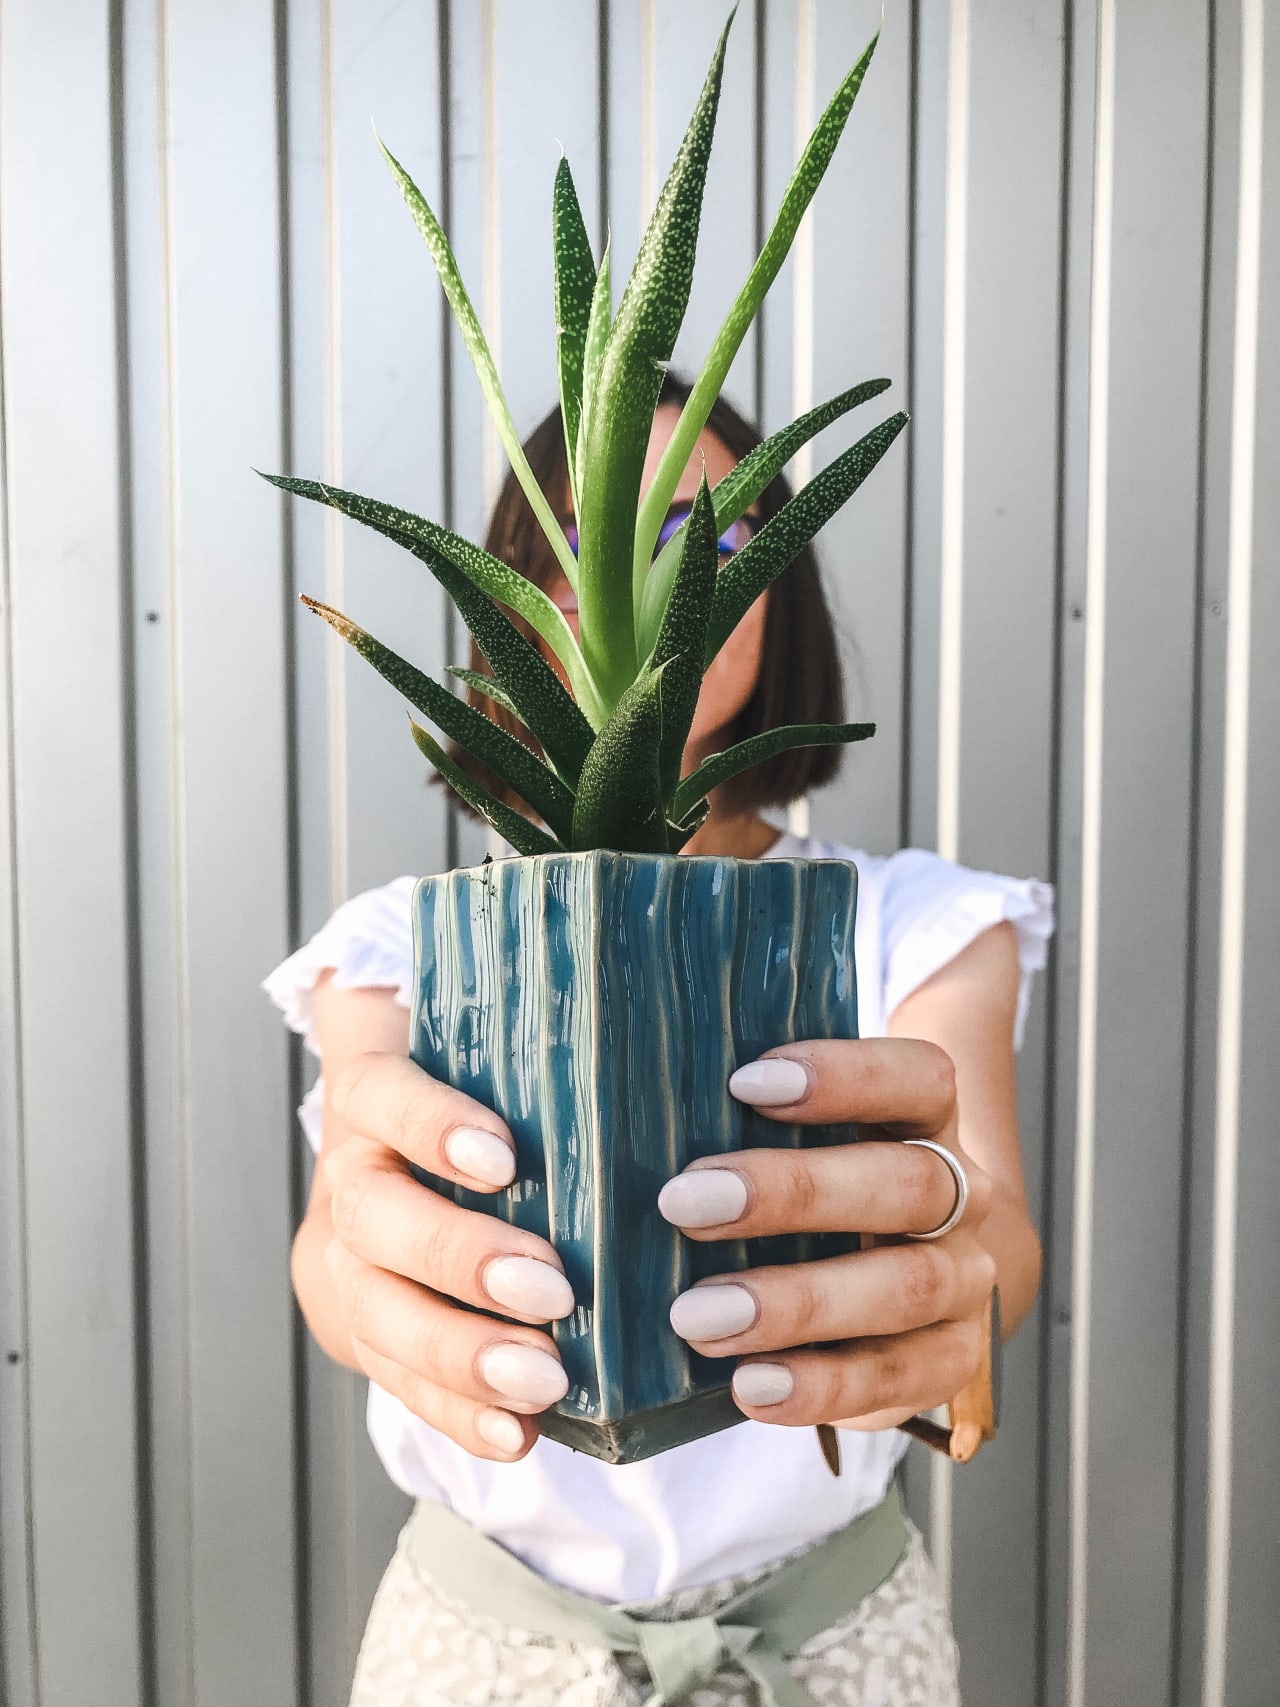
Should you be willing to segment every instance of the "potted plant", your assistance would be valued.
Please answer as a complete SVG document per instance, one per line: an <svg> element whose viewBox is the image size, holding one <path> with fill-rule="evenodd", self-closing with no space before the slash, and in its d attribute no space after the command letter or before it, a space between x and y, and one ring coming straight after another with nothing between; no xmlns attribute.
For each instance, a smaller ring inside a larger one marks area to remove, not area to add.
<svg viewBox="0 0 1280 1707"><path fill-rule="evenodd" d="M704 671L742 616L869 474L907 422L902 412L881 423L807 485L721 568L716 541L810 437L890 383L879 379L848 390L768 439L711 490L704 477L686 524L650 562L671 497L742 339L776 274L837 144L875 46L874 39L824 112L787 188L768 239L714 342L647 493L639 488L662 376L685 313L731 16L615 313L607 248L597 268L566 160L555 173L553 219L559 384L579 545L576 557L524 457L489 350L441 225L402 166L382 149L433 258L513 468L580 603L580 640L544 592L472 543L417 515L312 481L270 476L284 490L325 503L401 544L427 565L452 598L492 672L449 671L520 718L527 745L333 609L304 598L425 717L499 776L531 810L528 817L490 795L411 717L418 748L520 856L420 879L412 896L417 988L410 1053L421 1066L498 1110L516 1138L518 1177L509 1190L486 1196L430 1181L473 1209L506 1217L552 1240L576 1293L577 1311L553 1329L571 1384L567 1397L541 1420L545 1434L614 1462L632 1461L742 1419L729 1393L731 1362L698 1356L667 1325L672 1298L699 1276L853 1247L854 1238L693 1244L657 1213L660 1186L695 1157L751 1145L848 1141L852 1130L787 1127L733 1101L724 1088L735 1065L789 1039L856 1036L854 943L857 873L848 862L677 856L707 816L709 791L747 767L794 746L857 741L874 733L869 723L780 727L717 753L682 778L682 757ZM522 617L562 664L569 689L506 612Z"/></svg>

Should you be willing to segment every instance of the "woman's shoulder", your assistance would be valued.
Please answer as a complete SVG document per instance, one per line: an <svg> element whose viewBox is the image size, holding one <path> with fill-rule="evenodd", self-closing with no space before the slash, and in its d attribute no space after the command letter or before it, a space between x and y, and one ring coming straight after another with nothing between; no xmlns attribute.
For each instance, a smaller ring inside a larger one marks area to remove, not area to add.
<svg viewBox="0 0 1280 1707"><path fill-rule="evenodd" d="M1011 922L1017 934L1021 975L1015 1036L1021 1044L1035 972L1044 968L1054 927L1054 888L1045 881L966 866L925 848L906 847L885 855L873 855L839 842L810 837L796 841L794 852L806 858L849 858L859 867L860 903L874 911L879 926L884 1016L891 1014L897 1005L987 929L1002 922Z"/></svg>
<svg viewBox="0 0 1280 1707"><path fill-rule="evenodd" d="M359 893L340 904L312 937L270 972L260 986L281 1011L288 1027L302 1035L312 1053L319 1054L315 1020L315 987L323 973L332 969L336 987L391 988L404 1008L412 1006L413 954L411 903L416 877L405 876Z"/></svg>

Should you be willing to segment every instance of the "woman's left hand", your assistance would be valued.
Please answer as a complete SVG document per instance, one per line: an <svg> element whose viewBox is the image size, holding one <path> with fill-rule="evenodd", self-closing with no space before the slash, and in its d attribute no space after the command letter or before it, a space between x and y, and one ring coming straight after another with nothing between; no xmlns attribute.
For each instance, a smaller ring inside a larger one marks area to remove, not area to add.
<svg viewBox="0 0 1280 1707"><path fill-rule="evenodd" d="M959 1144L955 1072L950 1055L931 1042L894 1037L791 1044L735 1072L729 1089L770 1117L800 1125L857 1122L866 1136L858 1143L809 1149L753 1149L697 1160L662 1189L660 1212L693 1239L708 1241L782 1234L854 1231L878 1235L927 1234L945 1223L957 1203L956 1181L948 1165L932 1151L899 1140L928 1138L958 1156L969 1181L968 1204L956 1227L937 1240L881 1244L847 1256L750 1270L701 1282L675 1299L670 1318L677 1333L706 1355L741 1357L733 1378L733 1397L748 1417L793 1426L839 1422L856 1428L885 1428L952 1398L977 1369L986 1344L985 1306L997 1278L996 1261L977 1235L992 1202L992 1179Z"/></svg>

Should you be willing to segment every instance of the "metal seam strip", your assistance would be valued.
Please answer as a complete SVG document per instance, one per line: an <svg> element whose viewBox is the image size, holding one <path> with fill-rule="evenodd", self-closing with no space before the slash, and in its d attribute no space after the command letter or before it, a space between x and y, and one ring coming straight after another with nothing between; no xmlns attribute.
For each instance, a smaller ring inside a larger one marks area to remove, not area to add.
<svg viewBox="0 0 1280 1707"><path fill-rule="evenodd" d="M813 407L815 320L814 257L814 226L811 208L804 214L793 242L792 357L792 419L797 418ZM799 160L814 126L816 45L813 0L797 0L796 11L794 106L795 154ZM791 802L787 810L787 829L797 837L808 837L811 827L810 801L806 796ZM793 461L794 483L797 489L812 477L813 450L812 441L800 448Z"/></svg>
<svg viewBox="0 0 1280 1707"><path fill-rule="evenodd" d="M12 566L14 555L9 489L9 399L3 360L4 296L0 282L0 539L0 599L6 619L3 625L5 656L1 679L5 700L0 710L0 738L5 742L5 811L6 861L10 876L6 935L12 951L9 973L12 1022L12 1056L3 1062L13 1068L5 1106L13 1108L15 1269L18 1286L14 1324L21 1330L16 1350L20 1353L21 1412L20 1481L22 1501L22 1594L25 1598L26 1628L24 1632L31 1707L40 1707L41 1679L35 1564L35 1516L32 1495L32 1456L30 1288L22 1024L22 979L17 819L17 754L14 682L16 651ZM0 1647L0 1690L15 1679L7 1658L19 1634L10 1626Z"/></svg>
<svg viewBox="0 0 1280 1707"><path fill-rule="evenodd" d="M1221 902L1210 1324L1204 1658L1202 1698L1205 1707L1225 1707L1231 1523L1234 1324L1247 834L1252 547L1259 308L1264 101L1263 0L1242 0L1239 185L1227 566L1227 673L1225 707Z"/></svg>
<svg viewBox="0 0 1280 1707"><path fill-rule="evenodd" d="M944 858L959 858L959 806L963 592L966 367L968 138L970 93L968 0L951 0L949 24L944 266L944 299L941 502L940 506L938 747L937 768L937 848ZM936 1454L930 1460L930 1548L948 1604L951 1596L953 1537L953 1467L948 1459Z"/></svg>
<svg viewBox="0 0 1280 1707"><path fill-rule="evenodd" d="M963 595L967 291L967 229L969 89L969 0L951 0L950 22L944 259L944 292L939 649L938 810L937 851L950 859L958 859Z"/></svg>
<svg viewBox="0 0 1280 1707"><path fill-rule="evenodd" d="M640 99L640 203L637 236L642 239L657 198L656 123L656 33L655 0L641 0L639 89Z"/></svg>
<svg viewBox="0 0 1280 1707"><path fill-rule="evenodd" d="M497 27L493 0L483 0L481 18L482 46L482 77L483 273L484 331L497 371L501 374L502 317L501 312L502 254L500 210L500 174L498 116ZM484 503L487 514L496 501L502 480L502 449L492 412L486 407L483 417L483 459Z"/></svg>
<svg viewBox="0 0 1280 1707"><path fill-rule="evenodd" d="M1086 621L1083 699L1080 942L1076 1138L1072 1243L1072 1341L1069 1382L1067 1696L1069 1707L1085 1707L1088 1535L1088 1446L1098 982L1107 548L1108 413L1110 397L1111 273L1114 200L1115 0L1099 0L1090 333L1088 488L1086 518Z"/></svg>
<svg viewBox="0 0 1280 1707"><path fill-rule="evenodd" d="M792 337L792 419L797 418L813 407L815 315L813 207L808 208L802 218L792 245L793 291ZM813 0L797 0L795 48L795 156L799 159L814 128L816 43ZM793 462L795 486L800 487L812 477L813 462L812 440L798 450Z"/></svg>
<svg viewBox="0 0 1280 1707"><path fill-rule="evenodd" d="M322 0L320 42L321 109L323 129L324 273L324 462L327 479L337 485L342 482L342 408L339 195L337 151L337 104L334 2ZM349 809L346 760L347 749L346 643L331 629L327 635L327 666L330 881L331 904L335 908L347 899L349 887ZM342 518L336 510L325 508L325 601L341 610L345 604Z"/></svg>
<svg viewBox="0 0 1280 1707"><path fill-rule="evenodd" d="M159 180L164 306L164 448L168 594L170 611L168 660L170 705L169 747L172 884L174 1043L174 1112L178 1133L179 1254L182 1356L180 1377L185 1459L189 1467L193 1461L195 1428L191 1359L192 1284L191 1257L193 1203L191 1191L193 1115L190 1082L190 1019L189 870L184 735L186 724L183 665L184 653L181 517L180 513L179 346L172 118L169 89L170 6L161 0L157 16L156 62L157 104L160 134ZM190 1699L197 1699L194 1634L197 1612L194 1583L195 1519L190 1476L184 1492L184 1587L187 1609L184 1656Z"/></svg>
<svg viewBox="0 0 1280 1707"><path fill-rule="evenodd" d="M482 0L481 27L482 193L483 197L482 248L484 331L497 370L501 373L501 253L496 32L496 21L493 0ZM501 481L501 446L492 414L486 406L482 420L483 500L487 515L496 501ZM485 830L486 853L497 859L506 851L503 838L490 825Z"/></svg>
<svg viewBox="0 0 1280 1707"><path fill-rule="evenodd" d="M327 479L339 485L342 479L341 267L337 117L336 26L334 0L321 0L319 65L322 148L324 287L323 319L324 417L323 458ZM348 745L345 644L334 631L327 633L326 679L329 806L330 904L335 908L347 898L349 887L349 796L347 782ZM344 1538L341 1565L344 1575L344 1604L352 1646L363 1628L362 1608L357 1607L352 1563L358 1556L358 1523L355 1464L358 1445L357 1382L355 1376L340 1376L334 1387L335 1426L345 1472L340 1493ZM341 608L344 602L344 563L341 518L336 510L325 510L325 581L327 602Z"/></svg>

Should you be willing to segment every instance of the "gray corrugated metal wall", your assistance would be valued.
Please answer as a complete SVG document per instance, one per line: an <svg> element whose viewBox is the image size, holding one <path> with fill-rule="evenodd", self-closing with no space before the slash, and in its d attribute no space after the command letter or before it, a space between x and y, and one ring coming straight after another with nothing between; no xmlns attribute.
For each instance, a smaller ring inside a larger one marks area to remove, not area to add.
<svg viewBox="0 0 1280 1707"><path fill-rule="evenodd" d="M0 13L0 261L4 532L0 723L8 907L0 912L0 1561L4 1701L12 1707L336 1705L402 1508L364 1443L360 1384L325 1367L290 1314L286 1253L307 1170L291 1111L307 1081L256 984L348 892L477 853L476 832L448 818L381 683L297 609L299 588L328 597L437 668L458 643L438 597L394 550L280 503L247 465L323 472L476 530L499 466L466 359L367 128L371 115L443 210L525 429L554 396L547 203L558 141L570 153L596 239L607 216L624 265L700 82L725 0L421 0L7 1ZM1049 1259L1041 1309L1013 1345L1001 1444L954 1478L914 1463L911 1492L949 1572L971 1702L1259 1707L1277 1700L1280 1531L1272 1420L1280 1397L1277 1070L1280 604L1280 14L1271 0L898 1L817 214L733 373L732 394L770 426L852 380L885 371L912 400L911 439L824 538L859 704L882 729L812 809L815 829L878 850L909 842L1059 884L1062 926L1020 1066L1027 1167ZM685 362L704 351L815 114L878 20L875 0L743 0L733 39Z"/></svg>

